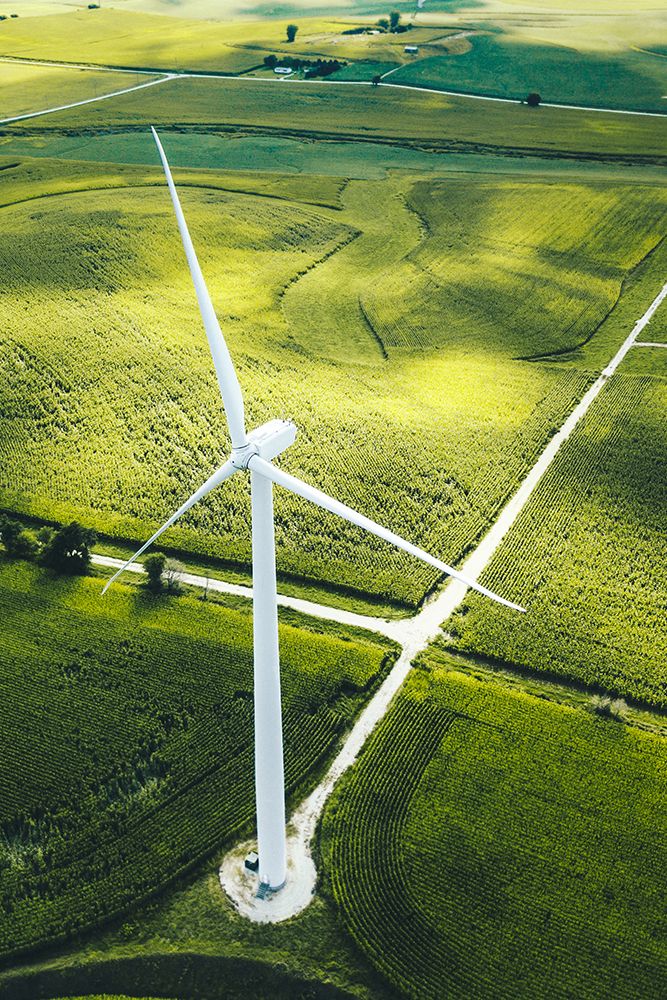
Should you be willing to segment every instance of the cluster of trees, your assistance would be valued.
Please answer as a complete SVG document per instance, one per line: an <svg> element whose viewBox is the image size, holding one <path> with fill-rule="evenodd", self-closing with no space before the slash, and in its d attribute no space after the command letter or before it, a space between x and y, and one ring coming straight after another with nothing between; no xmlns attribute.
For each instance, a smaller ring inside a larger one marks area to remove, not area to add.
<svg viewBox="0 0 667 1000"><path fill-rule="evenodd" d="M277 67L283 67L295 70L304 69L306 78L323 77L330 75L347 64L336 59L330 60L323 60L321 59L313 60L297 57L284 57L280 58L272 54L264 58L264 63L268 68L273 69Z"/></svg>
<svg viewBox="0 0 667 1000"><path fill-rule="evenodd" d="M38 529L27 528L19 521L5 515L0 515L0 538L7 554L11 557L38 561L42 565L63 573L81 574L86 572L90 564L90 550L96 539L96 533L91 529L85 528L75 521L58 529L43 526Z"/></svg>
<svg viewBox="0 0 667 1000"><path fill-rule="evenodd" d="M96 531L84 527L75 521L58 529L47 526L28 528L21 522L4 514L0 514L0 539L7 555L13 558L35 561L58 572L79 575L84 574L89 568L91 560L91 549L96 540ZM160 553L154 553L146 559L144 565L147 575L146 585L151 592L176 594L181 591L181 575L185 569L183 564Z"/></svg>
<svg viewBox="0 0 667 1000"><path fill-rule="evenodd" d="M411 30L413 24L401 24L401 13L395 10L390 13L388 18L384 17L379 19L376 23L378 28L386 32L393 33L402 33Z"/></svg>

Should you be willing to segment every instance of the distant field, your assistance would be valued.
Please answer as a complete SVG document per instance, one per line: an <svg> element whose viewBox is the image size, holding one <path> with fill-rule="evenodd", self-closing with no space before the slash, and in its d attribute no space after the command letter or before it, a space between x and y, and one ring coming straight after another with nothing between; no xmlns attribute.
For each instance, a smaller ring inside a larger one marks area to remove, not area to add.
<svg viewBox="0 0 667 1000"><path fill-rule="evenodd" d="M392 140L437 149L489 151L507 149L523 152L539 151L590 157L658 158L664 162L667 120L547 108L538 109L381 87L327 83L232 80L183 79L93 105L54 114L31 122L31 130L96 130L114 127L145 128L147 124L195 126L222 130L255 128L262 133L278 131L284 135L359 137L369 140Z"/></svg>
<svg viewBox="0 0 667 1000"><path fill-rule="evenodd" d="M342 187L346 179L381 180L394 171L441 176L454 173L503 175L517 180L524 177L547 181L613 181L617 185L664 186L664 169L658 166L532 156L517 157L471 152L439 152L382 142L336 141L314 142L305 137L200 131L189 130L182 132L170 132L168 138L171 166L222 171L251 171L253 191L258 189L257 171L270 172L272 189L285 192L289 188L303 200L323 197L314 192L324 189L324 177L332 177L331 189ZM25 134L8 129L0 137L0 158L43 157L69 161L60 171L62 181L69 171L80 169L71 161L90 161L101 163L156 165L155 145L148 129L122 132L86 134L41 132ZM316 185L306 184L305 177L316 174ZM304 181L298 184L291 180L292 175L300 175ZM228 173L224 183L233 183ZM240 187L244 181L237 179L235 186ZM340 203L335 198L332 207Z"/></svg>
<svg viewBox="0 0 667 1000"><path fill-rule="evenodd" d="M548 473L509 535L483 580L491 587L501 587L511 580L516 596L531 609L523 622L469 599L469 612L451 626L456 648L540 671L560 674L594 688L664 708L667 703L667 650L663 625L667 600L667 551L664 528L667 511L667 493L663 471L667 462L667 355L662 360L663 379L618 374L600 396Z"/></svg>
<svg viewBox="0 0 667 1000"><path fill-rule="evenodd" d="M464 676L432 666L427 654L421 669L415 669L355 768L344 777L328 805L322 828L322 848L327 890L340 908L346 926L362 951L401 993L416 1000L477 997L630 998L660 1000L667 984L667 953L663 940L666 796L663 740L631 727Z"/></svg>
<svg viewBox="0 0 667 1000"><path fill-rule="evenodd" d="M469 52L455 55L432 55L405 66L391 76L391 82L524 99L530 91L537 91L545 101L590 106L660 111L667 113L667 60L643 51L616 53L583 52L559 46L536 45L496 36L474 36Z"/></svg>
<svg viewBox="0 0 667 1000"><path fill-rule="evenodd" d="M151 76L129 73L98 72L86 70L63 69L0 61L0 119L87 99L150 81Z"/></svg>
<svg viewBox="0 0 667 1000"><path fill-rule="evenodd" d="M186 211L243 383L252 424L280 414L295 415L301 432L284 465L453 562L472 544L590 382L587 371L511 360L516 354L535 353L537 329L541 346L576 342L605 315L606 292L592 309L588 296L577 295L577 268L587 267L591 285L601 267L612 285L653 243L642 189L617 197L612 186L563 186L560 206L540 185L502 180L433 182L429 217L416 214L412 199L428 200L428 188L410 178L348 183L343 192L334 178L179 172ZM5 286L1 320L7 333L2 354L1 504L26 514L62 521L75 515L112 537L135 540L145 537L211 470L226 442L212 371L165 190L157 169L69 164L65 177L49 160L33 160L4 174L3 191L17 202L2 209L9 242L2 263ZM278 547L281 572L415 605L438 575L278 491ZM246 490L237 482L191 512L164 540L172 546L245 564L250 556ZM406 270L427 275L436 308L410 318L405 314ZM542 266L542 281L526 289L522 268L510 269L511 251ZM402 342L373 327L382 287L385 323L392 307ZM515 289L526 336L514 326L508 305ZM582 222L590 257L578 245L572 219ZM457 260L469 260L469 293L465 296ZM506 221L519 205L524 215L512 231ZM467 309L468 322L457 324L453 304ZM36 186L48 193L76 191L35 201ZM598 230L607 252L604 259L592 234ZM554 238L543 228L548 216Z"/></svg>
<svg viewBox="0 0 667 1000"><path fill-rule="evenodd" d="M429 236L391 272L387 271L362 297L365 314L388 351L414 347L435 347L452 341L483 346L501 340L505 351L527 357L569 351L588 338L618 300L623 276L658 245L665 228L656 221L667 205L654 189L621 189L610 186L552 185L548 183L480 182L471 189L468 179L417 182L410 192L408 204L420 218ZM403 290L400 303L391 290L398 285Z"/></svg>
<svg viewBox="0 0 667 1000"><path fill-rule="evenodd" d="M117 587L102 600L100 579L56 580L40 569L0 559L0 606L3 624L3 667L0 677L0 732L4 751L1 766L3 795L0 807L0 953L5 954L102 920L161 885L200 858L251 828L254 810L252 775L252 622L247 610L236 611L190 598L154 598L138 587ZM333 748L385 668L388 649L365 639L313 633L286 626L281 628L283 701L288 795L301 791Z"/></svg>

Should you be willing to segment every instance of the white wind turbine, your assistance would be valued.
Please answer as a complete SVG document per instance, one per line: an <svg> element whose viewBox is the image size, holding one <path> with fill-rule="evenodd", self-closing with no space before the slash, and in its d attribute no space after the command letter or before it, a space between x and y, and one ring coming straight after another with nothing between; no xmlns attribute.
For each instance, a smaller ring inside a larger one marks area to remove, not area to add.
<svg viewBox="0 0 667 1000"><path fill-rule="evenodd" d="M275 466L272 461L294 442L297 428L291 421L272 420L247 434L245 425L243 397L234 367L217 319L194 249L164 151L156 132L152 129L166 177L209 344L230 432L232 448L230 457L152 536L107 583L104 590L168 528L191 507L236 472L250 471L252 519L255 771L257 827L260 883L274 891L282 887L286 878L286 845L283 758L273 503L272 488L275 483L379 537L496 601L518 611L526 610L495 594L428 553L342 503Z"/></svg>

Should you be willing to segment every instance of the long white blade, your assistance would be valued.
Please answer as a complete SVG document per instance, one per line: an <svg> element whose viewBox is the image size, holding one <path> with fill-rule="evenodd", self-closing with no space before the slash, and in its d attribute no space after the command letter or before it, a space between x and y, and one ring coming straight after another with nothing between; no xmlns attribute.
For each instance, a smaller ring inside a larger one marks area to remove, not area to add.
<svg viewBox="0 0 667 1000"><path fill-rule="evenodd" d="M471 588L499 603L520 612L525 612L526 609L494 593L423 550L344 504L284 471L258 456L253 456L249 462L249 468L262 474L276 483L338 516L374 534L444 573L461 581Z"/></svg>
<svg viewBox="0 0 667 1000"><path fill-rule="evenodd" d="M183 245L196 292L198 302L215 368L218 382L226 414L233 448L242 447L246 444L245 422L243 397L234 366L212 304L187 226L165 153L155 129L150 127L160 155L176 216Z"/></svg>
<svg viewBox="0 0 667 1000"><path fill-rule="evenodd" d="M131 557L109 580L103 589L102 594L106 592L109 587L129 565L133 563L158 537L189 509L222 482L239 470L228 460L197 490L190 497Z"/></svg>

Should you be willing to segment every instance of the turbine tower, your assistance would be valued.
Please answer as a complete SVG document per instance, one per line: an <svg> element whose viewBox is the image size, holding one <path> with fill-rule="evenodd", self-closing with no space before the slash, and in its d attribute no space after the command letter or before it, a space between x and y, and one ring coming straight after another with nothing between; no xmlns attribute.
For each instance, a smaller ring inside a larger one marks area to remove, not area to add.
<svg viewBox="0 0 667 1000"><path fill-rule="evenodd" d="M295 441L296 427L291 421L273 420L250 432L246 432L243 397L234 366L216 316L195 252L161 142L152 128L165 174L213 360L231 437L231 455L111 578L102 592L168 528L189 509L232 475L249 471L251 485L254 670L255 783L260 885L275 892L285 884L287 868L282 729L273 502L273 484L277 484L307 500L373 534L494 600L518 611L525 611L521 607L497 595L438 559L363 515L274 465L273 461Z"/></svg>

